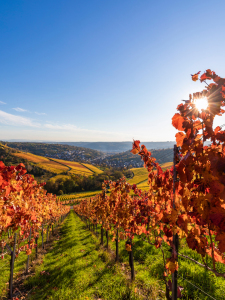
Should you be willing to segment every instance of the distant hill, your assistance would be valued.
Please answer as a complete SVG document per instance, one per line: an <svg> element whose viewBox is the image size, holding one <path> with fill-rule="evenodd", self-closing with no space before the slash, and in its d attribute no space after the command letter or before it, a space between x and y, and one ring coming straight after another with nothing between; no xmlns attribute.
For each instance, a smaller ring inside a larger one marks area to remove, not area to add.
<svg viewBox="0 0 225 300"><path fill-rule="evenodd" d="M38 142L1 142L1 143L18 150L31 153L42 156L55 158L60 159L77 161L82 162L86 162L90 160L94 159L103 155L103 153L99 151L82 147L78 147L65 144L42 143Z"/></svg>
<svg viewBox="0 0 225 300"><path fill-rule="evenodd" d="M99 151L108 152L116 152L114 153L123 152L129 150L131 150L132 146L132 141L118 142L51 142L31 141L27 142L20 140L10 140L9 139L8 144L14 143L13 144L17 143L24 144L55 144L67 145L77 147L86 148ZM161 149L172 148L175 143L175 141L153 142L142 142L141 140L141 144L144 144L147 148L148 149Z"/></svg>
<svg viewBox="0 0 225 300"><path fill-rule="evenodd" d="M82 147L100 151L107 152L122 152L133 149L132 148L132 142L60 142L60 144L64 144L74 146ZM147 148L148 149L161 149L172 148L173 146L176 142L174 141L169 141L167 142L141 142L141 144L144 144Z"/></svg>
<svg viewBox="0 0 225 300"><path fill-rule="evenodd" d="M125 152L112 155L105 158L101 161L104 163L104 162L113 166L116 165L124 165L128 166L130 165L135 167L139 167L143 166L143 161L142 161L140 156L132 154L130 151L125 151ZM173 148L170 148L166 149L152 149L154 150L147 149L151 151L152 157L156 158L156 162L160 164L162 164L173 161Z"/></svg>

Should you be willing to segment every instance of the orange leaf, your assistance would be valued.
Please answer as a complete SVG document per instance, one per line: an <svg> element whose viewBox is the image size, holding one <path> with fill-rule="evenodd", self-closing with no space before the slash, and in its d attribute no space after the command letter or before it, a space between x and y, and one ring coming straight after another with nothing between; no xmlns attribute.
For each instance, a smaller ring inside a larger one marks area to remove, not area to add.
<svg viewBox="0 0 225 300"><path fill-rule="evenodd" d="M184 129L183 126L184 118L178 113L177 113L173 116L172 121L172 125L177 129L181 131L185 130Z"/></svg>
<svg viewBox="0 0 225 300"><path fill-rule="evenodd" d="M198 79L198 75L200 74L200 70L199 72L194 74L195 75L190 75L192 76L192 80L195 81L199 80Z"/></svg>
<svg viewBox="0 0 225 300"><path fill-rule="evenodd" d="M172 273L176 272L174 271L177 270L178 270L178 262L177 261L173 261L169 259L167 259L166 268Z"/></svg>
<svg viewBox="0 0 225 300"><path fill-rule="evenodd" d="M174 136L176 136L176 140L177 144L178 147L183 145L183 141L185 137L185 134L183 132L179 132Z"/></svg>

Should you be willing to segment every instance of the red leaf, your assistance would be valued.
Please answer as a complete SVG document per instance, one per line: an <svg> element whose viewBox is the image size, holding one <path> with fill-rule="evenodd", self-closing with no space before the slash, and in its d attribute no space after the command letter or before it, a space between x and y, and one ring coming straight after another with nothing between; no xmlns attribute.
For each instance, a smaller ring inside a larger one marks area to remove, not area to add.
<svg viewBox="0 0 225 300"><path fill-rule="evenodd" d="M211 77L209 77L205 74L207 73L205 73L201 75L200 80L201 82L205 80L211 80Z"/></svg>

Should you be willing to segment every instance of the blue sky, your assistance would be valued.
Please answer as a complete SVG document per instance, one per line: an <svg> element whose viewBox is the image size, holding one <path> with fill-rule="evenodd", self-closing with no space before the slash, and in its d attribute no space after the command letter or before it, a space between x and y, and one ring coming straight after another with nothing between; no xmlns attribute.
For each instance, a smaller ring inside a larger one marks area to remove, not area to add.
<svg viewBox="0 0 225 300"><path fill-rule="evenodd" d="M143 141L173 141L176 132L171 125L171 119L182 99L187 99L189 94L204 89L204 84L192 82L190 74L210 68L220 76L225 77L225 20L224 16L225 0L172 1L130 0L91 0L79 1L71 0L19 1L0 1L0 127L0 140L15 139L58 141L128 141L134 138ZM224 116L215 121L219 124L225 124Z"/></svg>

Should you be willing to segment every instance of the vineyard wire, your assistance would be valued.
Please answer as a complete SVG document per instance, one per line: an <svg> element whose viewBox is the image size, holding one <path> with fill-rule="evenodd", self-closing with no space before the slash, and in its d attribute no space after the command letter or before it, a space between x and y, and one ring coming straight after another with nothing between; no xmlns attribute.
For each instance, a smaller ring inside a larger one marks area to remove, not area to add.
<svg viewBox="0 0 225 300"><path fill-rule="evenodd" d="M1 270L2 269L7 265L9 265L9 262L8 262L4 264L0 269Z"/></svg>
<svg viewBox="0 0 225 300"><path fill-rule="evenodd" d="M213 297L199 287L197 286L196 286L185 278L184 277L183 275L181 276L178 274L177 273L178 277L182 278L182 280L186 280L189 284L193 285L194 287L198 289L202 292L209 296L210 297L215 300L217 300L217 299ZM139 238L145 242L146 242L151 245L152 245L150 242L143 238L139 237ZM141 251L138 251L134 249L135 252L140 252L141 254ZM186 258L181 257L184 259ZM207 271L209 271L208 269Z"/></svg>
<svg viewBox="0 0 225 300"><path fill-rule="evenodd" d="M188 283L192 285L196 288L198 289L205 294L211 298L215 300L217 300L217 299L213 297L197 286L192 283L182 276L178 275L178 277L182 278L182 280L184 280L188 282Z"/></svg>
<svg viewBox="0 0 225 300"><path fill-rule="evenodd" d="M173 152L173 150L170 150L172 151L168 153L163 155L164 156L160 156L160 157L156 159L158 161L172 154Z"/></svg>
<svg viewBox="0 0 225 300"><path fill-rule="evenodd" d="M177 273L178 277L182 278L182 280L184 280L188 282L188 283L192 285L196 288L200 290L202 292L207 295L211 298L215 300L217 300L217 299L213 297L199 287L195 285L189 281L185 278L183 277L185 276L181 276L178 274ZM146 240L142 238L141 238L143 241L148 243L150 244L152 243L150 243ZM134 249L135 252L140 252L141 254L141 251L138 251Z"/></svg>
<svg viewBox="0 0 225 300"><path fill-rule="evenodd" d="M199 290L203 293L210 297L211 299L216 300L217 300L217 299L213 297L199 287L194 284L185 278L183 277L185 276L180 276L178 273L177 276L181 278L181 279L186 281L190 284L194 286L195 288ZM146 240L140 237L141 241L142 239L143 241L148 243L150 244L152 243L150 243ZM135 252L140 252L141 254L141 251L138 251L134 249ZM95 233L94 233L95 235L97 234Z"/></svg>

